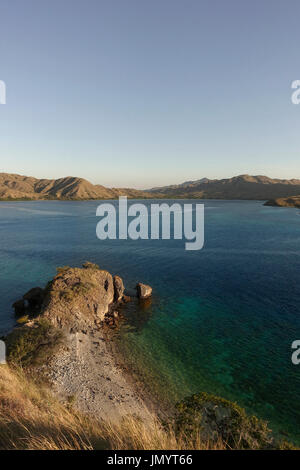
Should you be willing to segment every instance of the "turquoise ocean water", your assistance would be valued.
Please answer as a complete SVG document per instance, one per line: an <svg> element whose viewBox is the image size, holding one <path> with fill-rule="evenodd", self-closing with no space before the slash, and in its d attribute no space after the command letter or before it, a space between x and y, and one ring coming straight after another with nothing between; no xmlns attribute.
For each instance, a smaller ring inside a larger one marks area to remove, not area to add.
<svg viewBox="0 0 300 470"><path fill-rule="evenodd" d="M88 260L98 263L101 267L123 277L127 287L132 288L138 280L151 284L154 290L152 302L142 306L130 305L125 313L127 320L121 329L120 346L126 354L130 363L152 384L174 401L192 393L203 390L236 401L248 410L268 420L273 430L286 432L300 443L300 367L291 363L291 343L300 337L300 210L266 207L255 201L205 201L205 245L202 251L184 251L184 240L100 241L95 237L97 201L81 202L0 202L0 333L4 333L15 324L11 304L33 286L45 284L54 274L57 266L69 265L74 266Z"/></svg>

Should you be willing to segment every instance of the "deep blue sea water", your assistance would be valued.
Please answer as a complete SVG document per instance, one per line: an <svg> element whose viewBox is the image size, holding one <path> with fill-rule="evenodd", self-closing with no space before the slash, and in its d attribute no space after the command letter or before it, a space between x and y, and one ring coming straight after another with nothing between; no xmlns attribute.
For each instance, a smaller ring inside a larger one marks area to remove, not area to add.
<svg viewBox="0 0 300 470"><path fill-rule="evenodd" d="M287 432L300 443L300 367L291 363L291 343L300 337L300 210L265 207L259 201L205 201L205 248L200 251L185 251L183 241L174 240L132 241L101 241L96 238L96 208L99 202L74 202L42 201L38 202L0 202L0 333L4 333L15 324L11 304L33 286L45 284L54 275L57 266L78 265L87 260L95 262L112 273L121 275L130 289L138 281L149 283L155 288L152 303L142 306L131 305L126 313L127 321L123 326L120 344L132 366L174 401L189 394L203 390L236 401L248 410L268 420L273 429Z"/></svg>

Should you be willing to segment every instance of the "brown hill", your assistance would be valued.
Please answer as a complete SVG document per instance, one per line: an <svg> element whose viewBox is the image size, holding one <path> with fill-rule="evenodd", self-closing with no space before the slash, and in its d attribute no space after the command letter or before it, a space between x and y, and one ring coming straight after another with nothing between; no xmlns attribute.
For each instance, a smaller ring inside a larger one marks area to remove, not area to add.
<svg viewBox="0 0 300 470"><path fill-rule="evenodd" d="M5 200L28 199L34 200L43 199L78 200L103 199L115 199L121 195L125 195L131 198L149 197L150 195L142 191L131 189L112 189L99 185L94 185L82 178L72 177L67 177L54 180L46 179L41 179L13 174L0 173L0 199Z"/></svg>
<svg viewBox="0 0 300 470"><path fill-rule="evenodd" d="M190 198L213 199L231 199L254 200L261 200L281 198L300 195L300 180L294 179L290 180L272 179L265 176L259 176L241 175L232 178L217 180L218 179L211 180L204 178L200 180L187 182L180 185L175 185L151 189L150 191L154 194L158 193L164 197L175 198Z"/></svg>
<svg viewBox="0 0 300 470"><path fill-rule="evenodd" d="M48 199L68 200L115 199L122 195L132 198L181 198L214 199L270 200L289 198L300 195L300 180L294 179L290 180L272 179L265 176L257 176L243 175L227 179L211 180L204 178L200 180L186 182L182 184L155 188L143 191L129 188L108 188L101 185L94 185L85 179L76 177L67 177L54 180L36 178L12 174L0 173L0 200L6 200L27 199L31 200Z"/></svg>

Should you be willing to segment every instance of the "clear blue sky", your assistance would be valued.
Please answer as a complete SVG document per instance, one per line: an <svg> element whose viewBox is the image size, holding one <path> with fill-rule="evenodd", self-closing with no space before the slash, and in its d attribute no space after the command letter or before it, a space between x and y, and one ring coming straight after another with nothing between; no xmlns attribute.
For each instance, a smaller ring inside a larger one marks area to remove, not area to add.
<svg viewBox="0 0 300 470"><path fill-rule="evenodd" d="M94 182L110 186L149 187L205 177L227 177L243 173L264 174L274 177L300 177L300 106L291 105L291 82L300 78L299 46L300 42L300 1L294 0L1 0L0 17L0 79L7 83L7 105L0 105L0 171L13 172L40 177L82 176Z"/></svg>

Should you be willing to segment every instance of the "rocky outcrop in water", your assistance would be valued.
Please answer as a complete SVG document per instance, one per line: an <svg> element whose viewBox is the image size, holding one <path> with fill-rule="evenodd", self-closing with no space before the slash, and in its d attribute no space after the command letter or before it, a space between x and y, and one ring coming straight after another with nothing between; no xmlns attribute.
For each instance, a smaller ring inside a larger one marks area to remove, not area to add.
<svg viewBox="0 0 300 470"><path fill-rule="evenodd" d="M71 268L67 267L59 269L57 274L48 286L42 308L42 315L52 323L62 327L69 324L74 329L84 328L86 324L91 324L103 321L110 308L114 301L115 294L114 289L113 278L109 272L92 266L86 266L83 268Z"/></svg>
<svg viewBox="0 0 300 470"><path fill-rule="evenodd" d="M124 294L124 284L122 278L117 275L113 276L107 271L90 262L85 262L81 268L62 267L57 269L57 274L47 285L45 289L36 287L27 292L22 298L14 303L13 307L17 316L28 315L29 320L34 317L41 316L50 322L53 326L72 329L72 331L84 330L88 326L99 326L104 322L110 325L115 325L119 317L118 307L122 304L130 301L130 297ZM138 297L142 299L150 298L153 288L140 282L137 286Z"/></svg>
<svg viewBox="0 0 300 470"><path fill-rule="evenodd" d="M140 299L146 299L152 296L152 287L148 285L142 283L138 283L136 287L137 291L137 294Z"/></svg>
<svg viewBox="0 0 300 470"><path fill-rule="evenodd" d="M296 196L298 197L292 197L284 198L274 199L267 201L264 205L266 206L283 207L300 208L300 196Z"/></svg>

